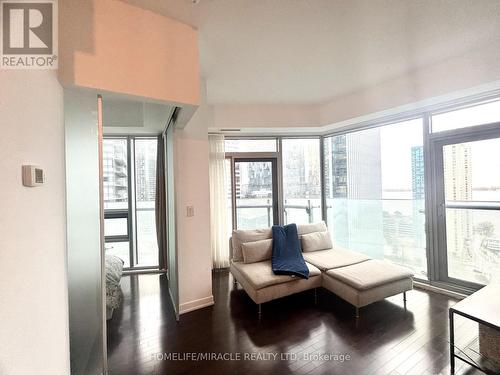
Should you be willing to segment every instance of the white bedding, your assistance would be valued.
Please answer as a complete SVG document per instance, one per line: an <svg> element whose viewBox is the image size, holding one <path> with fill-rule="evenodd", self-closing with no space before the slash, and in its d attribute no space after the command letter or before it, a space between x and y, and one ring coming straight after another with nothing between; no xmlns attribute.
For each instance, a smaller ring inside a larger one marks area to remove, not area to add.
<svg viewBox="0 0 500 375"><path fill-rule="evenodd" d="M123 261L119 258L113 255L106 255L105 258L106 282L106 307L109 309L115 309L119 307L121 302L122 296L120 286L120 282L123 271Z"/></svg>

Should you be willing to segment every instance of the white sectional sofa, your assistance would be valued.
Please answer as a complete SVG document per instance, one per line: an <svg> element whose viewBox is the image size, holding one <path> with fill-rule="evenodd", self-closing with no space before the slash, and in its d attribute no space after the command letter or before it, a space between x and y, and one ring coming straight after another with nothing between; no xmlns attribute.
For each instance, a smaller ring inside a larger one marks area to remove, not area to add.
<svg viewBox="0 0 500 375"><path fill-rule="evenodd" d="M274 274L271 266L272 244L272 232L271 228L251 230L234 230L230 242L232 257L230 271L236 282L240 283L252 300L259 305L259 315L261 311L261 304L282 297L307 290L323 287L352 304L356 307L356 317L359 317L359 308L393 295L402 293L406 302L406 291L411 290L413 286L412 274L410 270L385 261L371 259L365 255L351 250L332 245L329 233L325 223L321 222L314 224L298 225L298 233L302 244L303 256L309 269L310 274L309 279L304 279L293 276L279 275Z"/></svg>

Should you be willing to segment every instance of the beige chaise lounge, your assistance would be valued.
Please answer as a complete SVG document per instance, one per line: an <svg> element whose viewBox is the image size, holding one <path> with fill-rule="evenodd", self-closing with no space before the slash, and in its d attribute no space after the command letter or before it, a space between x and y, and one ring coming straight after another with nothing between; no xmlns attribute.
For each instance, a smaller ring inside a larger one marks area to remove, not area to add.
<svg viewBox="0 0 500 375"><path fill-rule="evenodd" d="M230 241L232 256L230 271L236 282L240 283L252 300L259 305L259 315L261 312L261 304L265 302L303 291L320 287L324 287L350 303L356 307L356 317L359 317L359 308L393 295L403 293L405 303L407 291L413 288L412 274L408 269L394 265L386 261L374 260L363 254L336 246L333 246L325 222L314 224L298 225L298 231L302 244L303 255L310 272L310 279L302 279L298 277L274 274L271 266L272 244L272 232L271 228L251 230L235 230Z"/></svg>

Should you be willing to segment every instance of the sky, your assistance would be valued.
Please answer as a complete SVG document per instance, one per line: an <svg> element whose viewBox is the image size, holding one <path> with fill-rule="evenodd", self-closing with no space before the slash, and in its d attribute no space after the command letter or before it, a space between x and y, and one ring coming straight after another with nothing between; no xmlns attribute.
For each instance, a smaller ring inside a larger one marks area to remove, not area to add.
<svg viewBox="0 0 500 375"><path fill-rule="evenodd" d="M407 121L381 127L380 136L381 134L382 184L383 190L411 190L412 186L411 149L414 146L423 146L423 132L421 119L414 119L416 120Z"/></svg>
<svg viewBox="0 0 500 375"><path fill-rule="evenodd" d="M382 127L381 132L382 182L383 190L392 190L396 189L405 190L411 189L412 174L411 167L411 146L422 146L423 142L422 125L422 120L417 119ZM466 143L471 146L472 168L472 179L473 189L488 187L500 187L500 138L496 138ZM479 124L489 123L500 120L500 101L480 106L473 107L438 115L433 117L433 128L440 131L449 130ZM500 193L490 195L492 199L500 201Z"/></svg>

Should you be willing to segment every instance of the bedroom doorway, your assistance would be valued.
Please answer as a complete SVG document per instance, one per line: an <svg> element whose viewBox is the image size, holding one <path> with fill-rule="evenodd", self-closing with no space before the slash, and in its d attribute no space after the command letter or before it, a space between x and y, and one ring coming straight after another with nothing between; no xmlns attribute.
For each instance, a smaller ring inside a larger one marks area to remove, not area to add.
<svg viewBox="0 0 500 375"><path fill-rule="evenodd" d="M125 360L121 354L128 346L127 341L132 337L140 341L139 333L144 332L142 324L151 316L140 312L136 308L147 300L154 301L149 313L161 314L160 307L168 307L169 319L178 319L178 308L177 253L176 249L174 171L174 131L177 107L161 104L133 100L114 95L105 95L102 101L102 191L103 266L102 270L105 290L103 294L104 326L106 337L106 360L116 366ZM152 325L146 334L151 335L157 328Z"/></svg>

